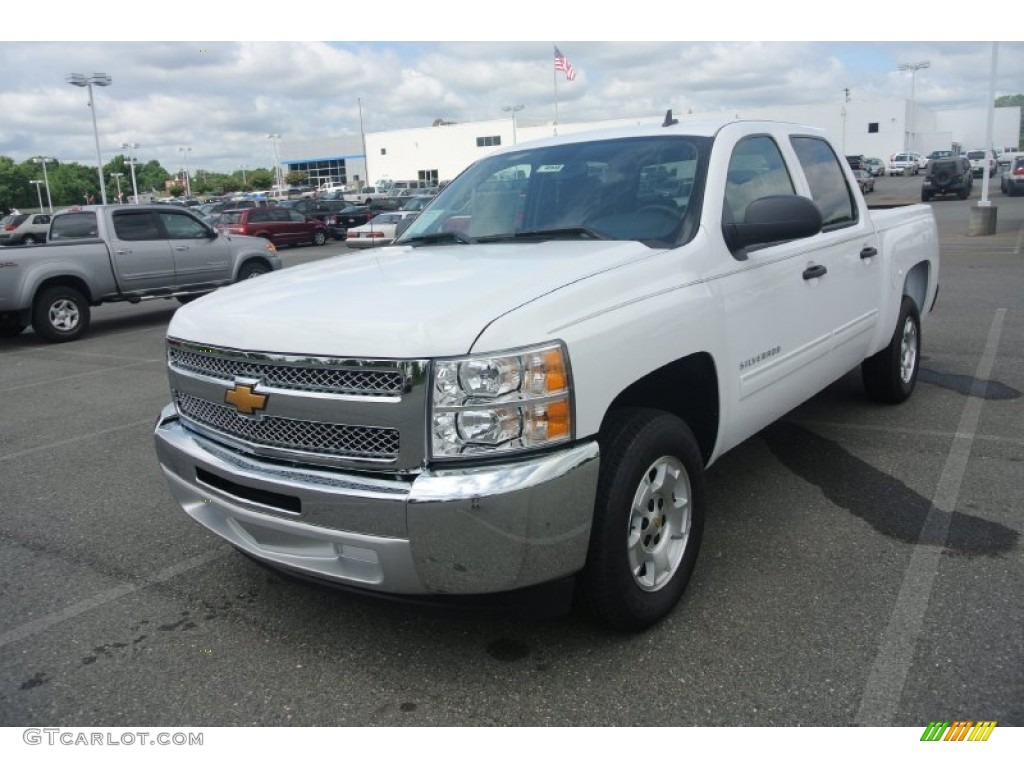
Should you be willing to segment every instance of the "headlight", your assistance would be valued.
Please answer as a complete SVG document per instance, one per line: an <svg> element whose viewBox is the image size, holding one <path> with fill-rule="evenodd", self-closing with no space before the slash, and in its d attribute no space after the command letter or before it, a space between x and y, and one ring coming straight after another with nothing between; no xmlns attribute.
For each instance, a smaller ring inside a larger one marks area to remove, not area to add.
<svg viewBox="0 0 1024 768"><path fill-rule="evenodd" d="M573 439L571 391L566 350L559 342L547 345L488 356L477 356L433 361L431 412L432 454L434 458L451 458L474 454L501 454L531 449Z"/></svg>

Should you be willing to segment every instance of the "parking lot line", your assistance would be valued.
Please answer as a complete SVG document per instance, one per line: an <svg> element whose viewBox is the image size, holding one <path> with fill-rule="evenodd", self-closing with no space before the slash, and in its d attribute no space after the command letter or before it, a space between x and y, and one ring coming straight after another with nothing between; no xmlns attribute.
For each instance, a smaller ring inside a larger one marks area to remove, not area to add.
<svg viewBox="0 0 1024 768"><path fill-rule="evenodd" d="M136 428L145 425L153 425L155 422L155 418L140 420L77 436L63 440L0 456L0 462L20 458L27 455L45 451L119 431Z"/></svg>
<svg viewBox="0 0 1024 768"><path fill-rule="evenodd" d="M882 632L878 650L869 675L856 720L857 724L868 726L891 726L901 699L927 609L949 528L950 516L954 511L967 466L984 402L984 388L995 362L1006 309L996 309L982 357L978 364L972 385L925 520L922 526L888 623Z"/></svg>
<svg viewBox="0 0 1024 768"><path fill-rule="evenodd" d="M109 367L55 378L47 378L43 381L32 382L0 388L0 392L9 392L29 388L37 388L42 386L79 378L104 374L113 371L133 368L156 363L163 364L164 360L145 360L147 361Z"/></svg>
<svg viewBox="0 0 1024 768"><path fill-rule="evenodd" d="M182 574L204 565L225 554L227 550L222 547L171 566L136 583L123 585L106 590L67 607L26 623L0 635L0 648L32 636L66 620L76 617L88 611L150 586L168 581Z"/></svg>

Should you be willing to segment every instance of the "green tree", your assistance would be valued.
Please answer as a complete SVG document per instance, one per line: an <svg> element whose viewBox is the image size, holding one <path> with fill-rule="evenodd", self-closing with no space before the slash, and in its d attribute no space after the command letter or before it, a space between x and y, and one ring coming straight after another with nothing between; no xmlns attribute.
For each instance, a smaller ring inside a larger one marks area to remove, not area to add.
<svg viewBox="0 0 1024 768"><path fill-rule="evenodd" d="M136 168L137 182L140 194L149 193L160 195L164 195L165 182L173 176L154 159L144 164L136 164Z"/></svg>
<svg viewBox="0 0 1024 768"><path fill-rule="evenodd" d="M307 185L309 181L309 175L307 171L290 171L285 176L285 183L291 186Z"/></svg>
<svg viewBox="0 0 1024 768"><path fill-rule="evenodd" d="M995 99L995 107L1012 107L1014 106L1021 107L1021 121L1019 129L1018 148L1024 147L1024 94L1017 94L1000 96Z"/></svg>
<svg viewBox="0 0 1024 768"><path fill-rule="evenodd" d="M274 174L270 171L262 168L251 171L248 175L248 181L251 188L255 190L268 190L274 185L275 181Z"/></svg>

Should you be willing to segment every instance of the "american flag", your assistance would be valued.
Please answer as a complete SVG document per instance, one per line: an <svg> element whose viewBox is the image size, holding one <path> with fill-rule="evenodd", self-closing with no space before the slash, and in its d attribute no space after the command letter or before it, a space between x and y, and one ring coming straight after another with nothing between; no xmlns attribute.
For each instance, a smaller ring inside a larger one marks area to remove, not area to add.
<svg viewBox="0 0 1024 768"><path fill-rule="evenodd" d="M561 71L565 72L567 82L568 81L573 81L576 75L573 67L566 57L564 56L556 46L554 49L554 67L555 71Z"/></svg>

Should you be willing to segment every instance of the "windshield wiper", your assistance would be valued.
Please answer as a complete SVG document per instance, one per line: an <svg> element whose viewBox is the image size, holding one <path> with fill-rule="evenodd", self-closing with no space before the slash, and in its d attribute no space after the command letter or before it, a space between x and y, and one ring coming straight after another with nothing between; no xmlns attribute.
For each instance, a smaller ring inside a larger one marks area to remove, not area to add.
<svg viewBox="0 0 1024 768"><path fill-rule="evenodd" d="M480 242L490 242L508 240L530 239L543 240L547 239L578 238L604 240L604 236L592 229L582 226L569 227L545 229L523 230L506 234L480 238Z"/></svg>
<svg viewBox="0 0 1024 768"><path fill-rule="evenodd" d="M394 244L399 245L407 244L413 246L451 243L468 244L472 244L478 241L461 233L453 231L441 232L419 235L399 240Z"/></svg>

